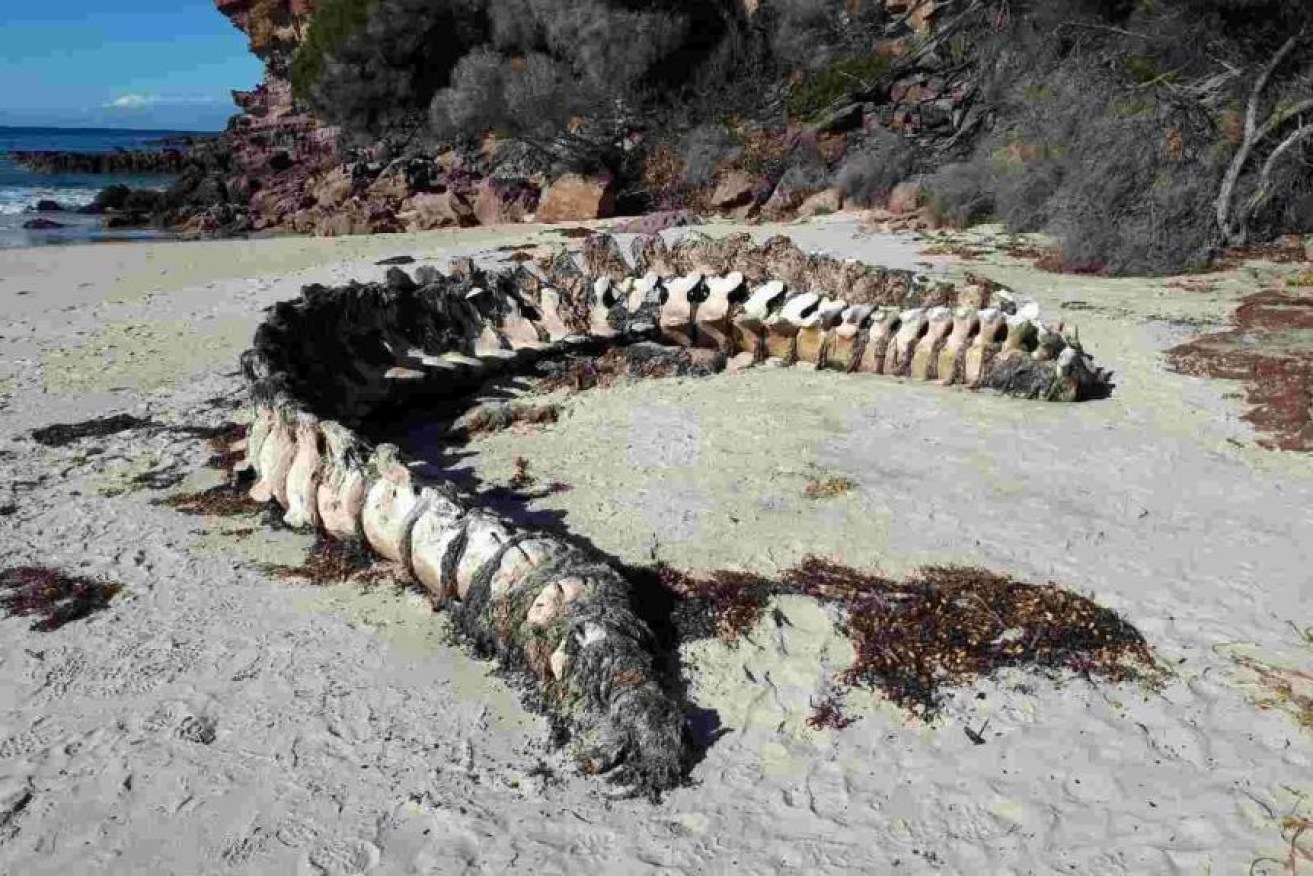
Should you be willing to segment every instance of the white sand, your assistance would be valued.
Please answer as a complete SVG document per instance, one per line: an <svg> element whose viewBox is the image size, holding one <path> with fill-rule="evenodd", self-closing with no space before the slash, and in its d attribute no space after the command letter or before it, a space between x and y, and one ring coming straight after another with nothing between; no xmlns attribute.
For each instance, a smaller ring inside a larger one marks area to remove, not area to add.
<svg viewBox="0 0 1313 876"><path fill-rule="evenodd" d="M1263 665L1313 671L1313 648L1295 632L1308 626L1313 543L1313 460L1257 450L1232 386L1164 372L1160 350L1223 317L1237 298L1286 266L1251 266L1202 294L1170 289L1161 281L1102 281L1043 276L1007 260L964 265L933 258L943 271L978 270L1036 294L1051 312L1066 300L1090 350L1121 379L1110 401L1054 407L866 377L778 370L626 387L570 399L562 422L538 433L488 437L468 464L486 482L505 482L515 455L528 456L534 476L573 487L534 504L616 556L640 561L657 554L678 567L781 569L811 551L897 571L926 561L962 561L1078 588L1128 616L1176 667L1178 678L1160 693L1011 674L955 695L943 722L923 727L868 693L847 695L856 723L840 732L806 730L808 703L852 657L826 609L788 597L737 649L701 642L685 649L694 697L730 730L663 804L608 800L601 782L571 774L567 759L546 749L546 722L521 710L513 690L442 638L443 623L409 593L300 586L262 575L258 562L295 562L310 539L243 521L204 521L149 504L161 493L131 485L133 474L175 472L203 486L205 451L195 439L131 433L45 450L24 437L33 427L125 410L175 422L222 422L241 387L235 364L264 306L297 293L301 283L381 276L372 260L400 253L439 258L523 239L523 229L397 237L84 247L0 252L0 498L19 510L0 519L0 567L41 562L120 580L130 589L103 613L50 634L31 632L23 619L0 620L0 873L1212 873L1282 873L1299 817L1313 817L1312 735L1260 680ZM886 261L918 261L906 244L855 237L852 223L830 219L797 229L803 243ZM800 494L817 474L843 474L859 486L841 499L814 502ZM1313 835L1293 839L1307 869ZM989 719L983 747L966 737Z"/></svg>

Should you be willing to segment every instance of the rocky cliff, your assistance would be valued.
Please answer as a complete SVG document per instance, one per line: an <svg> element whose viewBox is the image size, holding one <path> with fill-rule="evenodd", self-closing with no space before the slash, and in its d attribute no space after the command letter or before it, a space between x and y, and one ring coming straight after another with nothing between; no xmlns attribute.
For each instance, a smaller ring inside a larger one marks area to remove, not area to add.
<svg viewBox="0 0 1313 876"><path fill-rule="evenodd" d="M667 210L672 214L722 211L714 178L693 192L677 182L637 205L616 200L627 182L606 174L548 174L510 144L486 144L482 150L392 159L386 148L340 152L337 129L322 124L295 101L288 78L293 54L305 39L315 8L315 0L215 0L219 10L249 38L250 50L266 64L265 79L254 91L234 93L240 111L218 142L198 153L171 196L161 220L190 232L207 234L270 230L323 234L369 233L520 221L540 210L553 221L594 218L622 212ZM961 104L968 93L959 81L913 68L879 99L842 106L809 128L791 127L752 131L746 135L765 141L762 151L793 150L799 138L838 137L873 127L896 131L906 138L951 134L962 122ZM803 184L779 170L756 174L749 195L734 202L733 211L740 217L835 209L844 202L840 193L814 181ZM930 0L880 0L906 37L927 33L933 26L935 3ZM896 38L882 49L896 55L906 48ZM747 2L744 9L749 18L759 14L759 3Z"/></svg>

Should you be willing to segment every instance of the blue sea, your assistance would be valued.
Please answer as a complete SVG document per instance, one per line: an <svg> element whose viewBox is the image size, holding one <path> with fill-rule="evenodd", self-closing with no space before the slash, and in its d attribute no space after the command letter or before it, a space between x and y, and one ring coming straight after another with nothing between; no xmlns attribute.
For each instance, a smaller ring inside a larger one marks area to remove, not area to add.
<svg viewBox="0 0 1313 876"><path fill-rule="evenodd" d="M71 212L41 214L68 227L51 230L31 230L22 228L23 223L38 216L30 209L39 200L54 200L69 210L91 203L98 191L112 184L125 184L135 188L166 188L172 180L168 176L146 175L38 174L20 167L6 157L10 151L53 151L106 153L118 150L154 150L163 148L162 140L188 135L194 132L108 129L42 128L0 127L0 248L95 241L158 238L159 232L104 230L102 217L85 216Z"/></svg>

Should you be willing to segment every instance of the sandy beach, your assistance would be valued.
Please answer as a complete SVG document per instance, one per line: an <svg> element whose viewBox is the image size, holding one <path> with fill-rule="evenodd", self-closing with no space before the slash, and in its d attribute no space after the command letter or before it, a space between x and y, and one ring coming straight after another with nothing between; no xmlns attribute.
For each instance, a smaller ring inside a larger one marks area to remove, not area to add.
<svg viewBox="0 0 1313 876"><path fill-rule="evenodd" d="M22 618L0 618L0 874L884 873L1277 874L1313 872L1313 589L1313 457L1260 448L1236 383L1183 376L1165 366L1164 350L1222 326L1240 299L1309 265L1248 262L1187 291L1168 279L1107 279L1046 274L995 249L989 228L953 236L990 250L977 261L922 254L934 240L863 232L855 217L840 215L782 228L806 248L959 278L968 270L1006 283L1077 326L1088 350L1117 376L1112 398L1073 405L1035 403L880 377L773 368L627 384L566 397L558 423L483 437L441 461L472 487L505 487L523 456L537 481L565 484L516 512L564 524L622 562L777 573L811 553L897 574L927 563L959 563L1071 588L1122 614L1145 635L1172 676L1160 690L1009 671L954 693L940 720L920 723L871 692L848 691L844 705L856 722L841 730L811 730L805 718L854 654L830 610L797 596L782 597L740 642L697 641L683 655L692 696L725 730L684 786L657 802L615 799L549 745L548 727L490 667L447 642L445 621L412 589L305 585L269 575L264 564L300 562L313 537L245 519L187 517L153 500L218 482L201 440L173 426L213 426L248 417L237 362L265 308L311 284L381 279L380 259L404 254L440 267L456 255L504 259L505 247L567 240L555 230L522 226L365 237L101 245L0 251L0 568L45 564L126 585L105 611L45 634ZM30 440L32 429L117 413L148 417L160 425L50 448ZM806 497L808 481L841 475L855 488L831 500Z"/></svg>

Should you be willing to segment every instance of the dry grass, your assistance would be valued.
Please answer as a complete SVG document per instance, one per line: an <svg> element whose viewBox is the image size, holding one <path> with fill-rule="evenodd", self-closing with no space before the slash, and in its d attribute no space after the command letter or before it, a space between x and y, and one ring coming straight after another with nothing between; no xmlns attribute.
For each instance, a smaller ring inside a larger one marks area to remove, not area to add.
<svg viewBox="0 0 1313 876"><path fill-rule="evenodd" d="M822 478L815 478L808 482L804 490L804 495L807 499L817 500L838 498L850 492L859 485L852 480L842 476L830 476Z"/></svg>
<svg viewBox="0 0 1313 876"><path fill-rule="evenodd" d="M79 620L108 607L109 603L123 588L120 584L89 578L69 575L55 569L44 567L17 567L0 570L0 610L10 617L33 617L32 630L46 632L56 630L73 621Z"/></svg>

